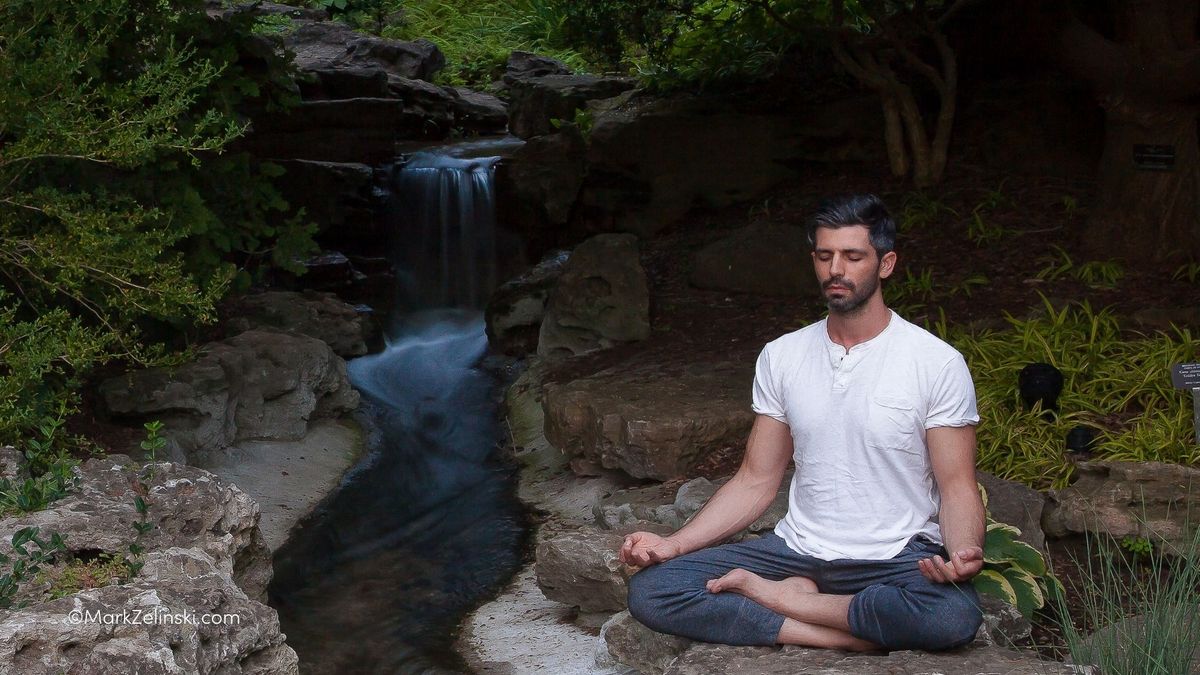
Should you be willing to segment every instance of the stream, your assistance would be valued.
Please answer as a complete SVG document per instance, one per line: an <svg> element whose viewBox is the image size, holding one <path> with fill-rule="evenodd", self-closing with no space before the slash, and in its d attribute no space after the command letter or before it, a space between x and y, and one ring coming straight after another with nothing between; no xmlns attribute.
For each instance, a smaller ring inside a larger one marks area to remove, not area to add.
<svg viewBox="0 0 1200 675"><path fill-rule="evenodd" d="M491 180L497 157L461 157L481 150L457 148L458 158L446 152L421 152L412 156L394 178L396 201L393 258L399 284L395 315L389 322L385 351L350 361L349 378L364 398L358 414L369 432L368 453L277 553L270 598L305 673L382 673L463 672L467 668L452 649L455 629L464 614L503 585L521 565L527 534L526 513L514 494L515 470L497 457L502 440L497 400L501 379L488 365L482 306L496 283L496 251Z"/></svg>

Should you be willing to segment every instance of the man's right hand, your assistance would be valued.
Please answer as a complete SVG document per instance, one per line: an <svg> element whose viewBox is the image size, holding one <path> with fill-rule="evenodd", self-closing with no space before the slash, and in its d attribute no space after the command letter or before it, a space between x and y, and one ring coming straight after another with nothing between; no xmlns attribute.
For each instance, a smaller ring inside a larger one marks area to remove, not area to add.
<svg viewBox="0 0 1200 675"><path fill-rule="evenodd" d="M651 532L636 532L626 536L619 553L620 560L625 564L636 567L643 567L667 561L682 554L682 546L670 538L665 538Z"/></svg>

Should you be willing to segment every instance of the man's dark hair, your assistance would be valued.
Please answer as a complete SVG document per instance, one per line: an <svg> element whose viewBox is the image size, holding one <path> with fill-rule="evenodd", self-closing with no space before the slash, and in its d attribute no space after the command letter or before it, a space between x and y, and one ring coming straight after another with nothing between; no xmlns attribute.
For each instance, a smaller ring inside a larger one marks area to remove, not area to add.
<svg viewBox="0 0 1200 675"><path fill-rule="evenodd" d="M835 229L850 226L866 226L869 230L869 241L879 257L895 249L896 225L881 199L871 193L863 195L846 195L824 200L820 205L816 214L810 222L807 231L808 241L811 247L815 247L816 228L826 227Z"/></svg>

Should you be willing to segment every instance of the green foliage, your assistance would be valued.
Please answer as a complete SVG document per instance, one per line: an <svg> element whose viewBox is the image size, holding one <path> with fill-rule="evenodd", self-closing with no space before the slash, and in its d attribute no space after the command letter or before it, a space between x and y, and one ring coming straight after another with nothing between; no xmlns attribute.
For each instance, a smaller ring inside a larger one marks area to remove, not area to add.
<svg viewBox="0 0 1200 675"><path fill-rule="evenodd" d="M515 50L531 51L560 59L575 69L585 69L585 60L565 43L561 27L564 20L561 7L549 0L372 0L362 0L375 6L370 10L362 8L346 17L351 24L378 32L385 37L409 40L423 38L434 42L447 57L448 68L439 76L449 84L483 85L498 79L511 52Z"/></svg>
<svg viewBox="0 0 1200 675"><path fill-rule="evenodd" d="M119 584L129 579L130 575L126 560L116 554L104 553L90 560L72 559L64 566L43 570L36 578L37 583L46 585L50 599L62 598L87 589L103 587L115 583Z"/></svg>
<svg viewBox="0 0 1200 675"><path fill-rule="evenodd" d="M143 425L146 431L146 438L138 444L146 454L146 456L150 462L156 461L157 453L166 447L167 441L160 433L164 426L162 422L158 420L147 422Z"/></svg>
<svg viewBox="0 0 1200 675"><path fill-rule="evenodd" d="M943 202L927 193L919 191L912 191L903 196L898 228L902 232L907 232L926 229L937 222L945 215L956 217L957 213Z"/></svg>
<svg viewBox="0 0 1200 675"><path fill-rule="evenodd" d="M1095 454L1101 458L1126 461L1162 461L1189 464L1200 462L1200 449L1193 437L1190 394L1173 388L1169 375L1171 364L1194 361L1200 342L1185 330L1150 335L1122 333L1115 318L1107 311L1096 312L1086 303L1057 309L1047 300L1041 315L1026 319L1008 318L1010 329L975 334L954 330L942 323L941 334L962 352L975 378L981 421L978 431L980 469L1038 487L1066 487L1072 467L1063 455L1066 433L1076 425L1087 424L1100 430ZM1042 418L1040 410L1026 410L1018 397L1017 382L1019 370L1031 362L1048 362L1063 371L1066 386L1059 400L1060 412L1052 422Z"/></svg>
<svg viewBox="0 0 1200 675"><path fill-rule="evenodd" d="M1121 539L1119 543L1121 548L1136 556L1148 556L1153 550L1153 544L1148 538L1141 536L1126 536Z"/></svg>
<svg viewBox="0 0 1200 675"><path fill-rule="evenodd" d="M1124 269L1118 261L1091 261L1078 265L1066 251L1057 245L1053 245L1056 254L1042 259L1044 267L1036 273L1036 278L1048 281L1054 281L1069 276L1097 288L1114 288L1124 275Z"/></svg>
<svg viewBox="0 0 1200 675"><path fill-rule="evenodd" d="M145 337L167 327L179 330L214 319L214 306L237 274L243 277L261 261L281 261L310 246L308 227L284 215L287 209L268 182L271 176L242 156L222 157L217 154L245 129L237 111L244 103L267 109L288 104L288 73L277 56L252 36L256 19L246 11L225 22L208 19L203 0L17 0L0 5L0 309L0 443L15 445L25 453L33 478L20 484L0 484L0 510L39 509L71 488L69 452L83 448L82 441L56 430L75 409L83 379L94 365L116 358L144 364L162 361L166 350Z"/></svg>
<svg viewBox="0 0 1200 675"><path fill-rule="evenodd" d="M984 568L971 581L978 592L991 595L1015 607L1028 619L1045 605L1047 597L1062 591L1061 583L1050 572L1042 553L1026 543L1016 539L1022 532L1016 527L995 521L988 512L984 549ZM987 502L986 491L981 484L979 488L986 508Z"/></svg>
<svg viewBox="0 0 1200 675"><path fill-rule="evenodd" d="M53 533L48 542L39 536L40 530L36 527L24 527L14 533L10 541L13 549L13 555L0 554L0 609L7 609L13 607L20 585L40 572L44 566L52 563L56 554L66 549L62 534ZM38 549L33 551L27 546L32 542Z"/></svg>
<svg viewBox="0 0 1200 675"><path fill-rule="evenodd" d="M1103 673L1131 673L1165 675L1187 672L1200 644L1195 639L1200 630L1200 528L1190 542L1174 555L1151 549L1145 556L1124 556L1114 540L1088 541L1088 560L1079 565L1086 570L1074 588L1081 600L1084 625L1098 629L1089 636L1070 619L1065 592L1054 595L1061 629L1074 663L1092 667Z"/></svg>

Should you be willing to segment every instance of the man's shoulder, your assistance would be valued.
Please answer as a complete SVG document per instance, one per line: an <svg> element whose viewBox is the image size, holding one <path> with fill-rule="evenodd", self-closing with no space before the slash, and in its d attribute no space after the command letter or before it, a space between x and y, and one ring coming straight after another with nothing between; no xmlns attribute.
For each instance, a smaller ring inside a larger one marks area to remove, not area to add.
<svg viewBox="0 0 1200 675"><path fill-rule="evenodd" d="M826 320L822 319L801 328L782 335L769 342L765 345L765 350L774 353L785 352L805 348L812 342L819 339L822 335L819 331L824 330Z"/></svg>
<svg viewBox="0 0 1200 675"><path fill-rule="evenodd" d="M933 360L943 361L962 357L961 353L954 347L941 338L924 328L906 320L895 313L894 318L899 320L897 335L910 349L914 349L916 354L922 354Z"/></svg>

